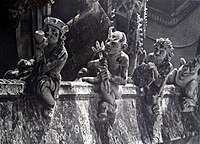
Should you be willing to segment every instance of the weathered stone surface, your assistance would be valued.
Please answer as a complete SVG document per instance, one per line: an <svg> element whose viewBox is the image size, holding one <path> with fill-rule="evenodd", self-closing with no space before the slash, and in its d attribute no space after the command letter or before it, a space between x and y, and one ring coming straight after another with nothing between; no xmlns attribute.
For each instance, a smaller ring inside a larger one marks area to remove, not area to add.
<svg viewBox="0 0 200 144"><path fill-rule="evenodd" d="M174 91L169 91L171 92L167 94L163 100L162 110L163 114L163 118L162 135L163 139L165 142L169 141L173 141L178 139L191 137L195 135L198 135L200 131L200 114L198 109L195 110L195 112L187 112L189 113L182 112L181 107L179 101L179 94Z"/></svg>
<svg viewBox="0 0 200 144"><path fill-rule="evenodd" d="M8 95L12 96L13 94L13 96L20 95L24 93L24 90L25 86L23 81L17 80L12 80L0 79L0 97L1 99L4 95L8 96Z"/></svg>
<svg viewBox="0 0 200 144"><path fill-rule="evenodd" d="M13 95L16 99L12 99L6 98L9 94L6 94L0 103L0 123L1 127L0 132L0 143L19 144L26 144L33 143L44 144L42 143L51 144L111 144L150 144L152 139L153 132L160 136L158 141L166 143L177 139L189 137L199 134L199 126L197 114L185 114L181 113L180 106L178 102L178 98L175 94L173 95L175 89L170 87L166 87L163 93L165 94L163 102L162 116L160 118L161 123L155 123L155 119L148 111L148 107L143 100L143 96L139 95L139 90L133 84L127 84L126 86L122 86L123 90L123 94L121 98L116 100L117 106L116 115L112 116L107 122L99 122L97 116L97 109L100 96L97 86L81 82L62 82L59 93L60 95L56 104L54 114L52 118L46 118L43 113L43 108L41 100L35 96L31 95L25 95L17 96Z"/></svg>
<svg viewBox="0 0 200 144"><path fill-rule="evenodd" d="M136 95L136 89L132 85L128 85L124 90L125 94L125 99L117 100L118 107L117 109L117 113L114 119L109 122L102 123L97 120L96 112L100 95L101 94L95 93L92 85L85 83L67 82L63 82L60 91L60 98L57 102L55 109L54 116L50 119L46 119L43 115L43 108L39 101L41 99L27 97L19 98L13 101L5 100L0 103L0 110L1 114L0 121L3 127L0 129L1 133L1 137L0 139L1 143L50 143L54 144L61 143L71 144L84 143L88 144L101 143L108 144L124 143L142 143L141 135L140 131L141 127L146 128L141 124L137 124L137 119L143 119L140 113L135 107L140 103L140 99L135 97Z"/></svg>
<svg viewBox="0 0 200 144"><path fill-rule="evenodd" d="M91 60L93 56L93 52L91 48L93 46L94 46L96 41L105 41L107 37L109 27L111 26L111 22L107 15L101 6L98 2L94 2L92 6L87 9L76 16L68 22L70 29L68 36L69 44L69 52L72 56L67 61L62 74L63 80L75 80L78 72L82 67L87 65L87 62Z"/></svg>

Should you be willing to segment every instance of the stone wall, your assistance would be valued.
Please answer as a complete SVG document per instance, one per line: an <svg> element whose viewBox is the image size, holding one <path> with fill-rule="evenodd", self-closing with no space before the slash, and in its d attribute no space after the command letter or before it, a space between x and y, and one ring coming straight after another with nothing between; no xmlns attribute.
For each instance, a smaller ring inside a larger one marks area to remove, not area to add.
<svg viewBox="0 0 200 144"><path fill-rule="evenodd" d="M158 142L168 143L170 141L193 136L199 134L200 127L198 122L195 118L194 114L183 114L181 111L176 94L173 87L167 86L163 92L164 96L162 114L161 116L157 118L153 117L151 113L148 112L148 106L144 103L143 96L141 96L140 92L134 85L130 84L123 86L123 94L121 98L116 100L117 102L117 108L116 115L107 122L99 122L96 115L97 111L98 102L101 95L98 92L98 87L87 83L79 82L62 82L59 93L59 97L56 104L54 114L52 118L46 118L43 114L43 107L41 101L41 99L36 96L24 92L24 83L17 81L8 81L0 80L0 123L1 127L0 132L0 143L11 144L59 144L123 144L150 144L152 139L156 136L158 138Z"/></svg>

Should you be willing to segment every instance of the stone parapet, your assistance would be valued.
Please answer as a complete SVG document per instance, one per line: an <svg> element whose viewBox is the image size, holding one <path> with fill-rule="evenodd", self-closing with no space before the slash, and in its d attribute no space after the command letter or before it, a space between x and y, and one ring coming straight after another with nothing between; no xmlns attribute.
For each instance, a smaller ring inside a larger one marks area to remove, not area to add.
<svg viewBox="0 0 200 144"><path fill-rule="evenodd" d="M19 144L17 143L24 144L34 143L43 144L43 143L50 144L119 144L148 144L152 143L152 137L157 138L159 143L165 143L179 139L190 137L199 134L200 126L198 116L199 116L198 112L192 113L182 113L180 107L175 86L166 86L163 92L164 98L162 104L162 114L157 119L150 113L142 95L142 92L135 86L131 84L122 87L122 97L116 100L117 106L116 114L113 119L103 122L98 121L97 114L98 103L101 96L97 86L82 82L70 82L62 81L59 94L54 111L53 117L49 118L46 118L43 113L43 106L40 98L30 94L25 94L24 91L25 86L23 82L8 83L8 80L6 85L3 79L0 83L1 92L0 90L0 120L1 130L0 143Z"/></svg>

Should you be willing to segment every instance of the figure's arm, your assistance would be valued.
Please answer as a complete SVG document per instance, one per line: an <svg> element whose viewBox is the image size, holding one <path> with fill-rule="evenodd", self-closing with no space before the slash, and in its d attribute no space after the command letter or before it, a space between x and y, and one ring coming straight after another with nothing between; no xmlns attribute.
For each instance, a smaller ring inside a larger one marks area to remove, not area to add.
<svg viewBox="0 0 200 144"><path fill-rule="evenodd" d="M187 86L185 90L185 92L187 96L188 97L194 100L195 101L197 101L198 89L198 82L196 80L192 80Z"/></svg>
<svg viewBox="0 0 200 144"><path fill-rule="evenodd" d="M96 83L100 83L101 81L101 79L99 75L96 76L98 77L83 77L81 78L83 82L85 81L86 82L94 84Z"/></svg>
<svg viewBox="0 0 200 144"><path fill-rule="evenodd" d="M162 70L159 74L155 81L155 83L158 87L162 87L163 85L164 84L165 84L169 76L169 75L173 68L173 65L170 63L168 63L167 67L164 67L166 68Z"/></svg>
<svg viewBox="0 0 200 144"><path fill-rule="evenodd" d="M125 85L127 82L126 78L120 77L122 76L111 75L110 81L120 85Z"/></svg>
<svg viewBox="0 0 200 144"><path fill-rule="evenodd" d="M153 62L154 57L154 53L152 52L150 53L146 56L146 57L144 61L146 63Z"/></svg>
<svg viewBox="0 0 200 144"><path fill-rule="evenodd" d="M196 105L197 100L198 102L198 82L195 80L194 80L190 82L185 89L186 97L184 97L184 100L182 104L183 104L183 109L186 109L188 107L195 107Z"/></svg>
<svg viewBox="0 0 200 144"><path fill-rule="evenodd" d="M65 63L68 57L68 55L65 49L64 49L60 51L54 60L47 62L46 65L43 66L40 71L40 74L45 74L46 73L58 65L62 64L60 63Z"/></svg>
<svg viewBox="0 0 200 144"><path fill-rule="evenodd" d="M166 83L169 84L175 84L175 78L177 74L177 68L174 68L170 73Z"/></svg>
<svg viewBox="0 0 200 144"><path fill-rule="evenodd" d="M39 49L36 48L35 51L35 59L36 63L37 63L43 59L45 59L44 52L43 50Z"/></svg>
<svg viewBox="0 0 200 144"><path fill-rule="evenodd" d="M44 55L44 50L43 52L44 49L48 44L47 38L44 37L44 32L40 30L38 31L36 31L35 34L35 38L37 43L34 51L35 55L35 59L37 64L40 60L45 58Z"/></svg>

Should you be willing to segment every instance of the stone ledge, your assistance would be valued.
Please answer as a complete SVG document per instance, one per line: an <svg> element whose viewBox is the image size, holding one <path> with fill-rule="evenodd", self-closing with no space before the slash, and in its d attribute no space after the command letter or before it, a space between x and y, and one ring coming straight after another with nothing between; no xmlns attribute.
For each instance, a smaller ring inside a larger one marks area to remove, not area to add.
<svg viewBox="0 0 200 144"><path fill-rule="evenodd" d="M82 95L89 94L89 95L98 94L99 92L97 85L93 85L86 82L75 82L67 81L63 81L62 80L61 85L59 92L59 96L60 94L61 96L74 94L78 95ZM24 88L25 90L25 84L23 81L17 80L10 80L0 79L0 97L8 95L9 96L13 96L21 95L25 94ZM134 85L132 84L126 84L125 86L121 86L123 95L137 95L137 92L138 94L140 90ZM166 92L166 94L170 93L174 91L174 87L170 86L166 86L166 87L164 90L164 95Z"/></svg>
<svg viewBox="0 0 200 144"><path fill-rule="evenodd" d="M25 85L26 84L22 81L18 80L12 80L0 79L0 97L3 96L8 95L13 96L20 95L24 93Z"/></svg>
<svg viewBox="0 0 200 144"><path fill-rule="evenodd" d="M76 99L85 99L87 95L88 96L91 98L99 97L100 95L100 91L97 85L93 85L86 82L69 82L63 81L62 80L61 85L59 92L59 98L64 98L71 96L71 97L76 96ZM138 90L138 88L132 84L128 84L125 86L121 86L122 90L122 98L128 98L132 97L137 96Z"/></svg>
<svg viewBox="0 0 200 144"><path fill-rule="evenodd" d="M177 95L176 94L176 88L172 85L166 85L163 92L164 98L162 104L162 113L161 124L159 127L159 123L155 124L155 120L148 110L148 107L144 101L144 97L140 93L139 89L135 86L131 84L127 84L126 86L122 86L123 93L122 98L115 100L118 106L116 112L116 117L113 125L113 129L109 131L109 136L105 132L106 128L99 123L96 115L98 107L98 102L100 99L100 94L96 85L92 85L84 82L70 82L62 81L59 93L60 96L57 103L54 116L49 124L42 115L42 107L38 100L32 95L25 95L24 90L25 86L23 82L0 81L0 113L2 114L0 117L0 123L3 127L0 131L2 135L2 142L5 142L8 138L8 130L11 138L8 142L12 143L30 143L30 136L32 136L31 141L33 143L47 139L47 142L60 143L54 140L61 136L59 139L63 139L68 143L85 143L90 142L99 144L104 143L108 144L129 143L133 144L144 143L150 144L150 140L152 137L152 132L156 124L157 126L156 132L159 136L159 143L167 143L179 139L191 137L200 133L200 125L197 119L199 115L198 111L195 113L182 113ZM27 137L23 137L22 135L18 136L18 131ZM10 101L10 97L14 98L14 101ZM66 137L66 133L72 135ZM7 100L5 101L1 101L2 98ZM43 136L38 136L42 133ZM101 138L98 138L99 134ZM48 138L44 138L46 135ZM22 129L21 127L26 127Z"/></svg>

